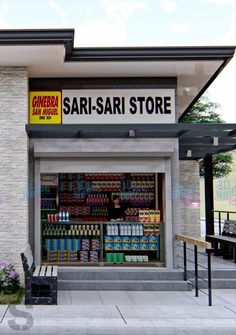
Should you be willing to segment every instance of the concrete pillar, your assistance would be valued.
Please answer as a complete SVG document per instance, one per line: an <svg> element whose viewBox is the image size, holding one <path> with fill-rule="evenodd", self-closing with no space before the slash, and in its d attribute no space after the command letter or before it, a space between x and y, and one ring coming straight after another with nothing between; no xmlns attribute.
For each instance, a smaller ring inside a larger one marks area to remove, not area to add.
<svg viewBox="0 0 236 335"><path fill-rule="evenodd" d="M28 76L26 68L8 67L0 67L0 162L0 222L0 260L11 262L22 275L22 270L20 254L28 241L28 145L28 139L25 130L25 124L28 123Z"/></svg>
<svg viewBox="0 0 236 335"><path fill-rule="evenodd" d="M179 189L180 195L180 226L181 234L183 234L194 237L200 237L200 187L199 166L199 162L193 160L189 161L185 161L181 160L180 163L180 185Z"/></svg>
<svg viewBox="0 0 236 335"><path fill-rule="evenodd" d="M214 211L213 213L214 207L214 199L213 178L213 171L212 156L210 156L204 158L204 162L205 180L205 208L206 228L206 235L214 235Z"/></svg>

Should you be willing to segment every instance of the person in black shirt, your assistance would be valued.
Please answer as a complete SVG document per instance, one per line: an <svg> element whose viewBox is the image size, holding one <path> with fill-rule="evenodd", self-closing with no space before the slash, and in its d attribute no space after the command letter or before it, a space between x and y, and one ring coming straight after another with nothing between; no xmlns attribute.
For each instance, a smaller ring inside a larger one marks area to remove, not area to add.
<svg viewBox="0 0 236 335"><path fill-rule="evenodd" d="M124 220L124 208L120 203L120 199L118 195L115 195L113 198L113 202L109 212L109 217L111 221L119 221Z"/></svg>

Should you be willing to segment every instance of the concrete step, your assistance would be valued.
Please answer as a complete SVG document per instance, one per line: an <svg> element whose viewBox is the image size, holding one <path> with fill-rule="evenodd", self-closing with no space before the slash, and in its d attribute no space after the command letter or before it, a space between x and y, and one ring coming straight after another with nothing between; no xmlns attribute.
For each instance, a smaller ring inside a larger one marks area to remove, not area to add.
<svg viewBox="0 0 236 335"><path fill-rule="evenodd" d="M183 271L178 270L154 269L155 270L142 268L138 270L136 269L127 269L129 268L123 269L106 268L98 269L79 269L81 268L73 269L64 269L58 268L58 280L101 280L101 281L105 280L109 281L118 280L122 281L125 280L134 280L132 281L141 280L183 280Z"/></svg>
<svg viewBox="0 0 236 335"><path fill-rule="evenodd" d="M236 278L236 269L222 269L217 270L212 270L211 273L212 278L218 279L229 278ZM201 270L199 266L198 271L198 273L200 277L205 278L207 278L208 274L207 270ZM193 268L189 269L188 267L188 271L193 274L194 273L194 269ZM189 277L194 276L190 274Z"/></svg>
<svg viewBox="0 0 236 335"><path fill-rule="evenodd" d="M58 290L71 290L69 291L78 290L82 290L80 291L86 290L95 291L99 290L104 291L192 291L192 285L190 281L176 280L175 281L171 280L125 280L119 281L121 280L62 280L58 280Z"/></svg>
<svg viewBox="0 0 236 335"><path fill-rule="evenodd" d="M212 288L215 289L236 289L236 279L230 278L223 278L221 279L212 279ZM207 280L198 279L198 284L199 288L203 289L207 289L208 288L208 284ZM194 289L195 285L195 279L191 278L189 278L189 280L192 284Z"/></svg>
<svg viewBox="0 0 236 335"><path fill-rule="evenodd" d="M230 269L228 270L226 269L222 270L212 270L212 278L215 279L231 278L234 279L236 278L236 269ZM207 271L201 272L200 270L200 274L203 278L207 278Z"/></svg>

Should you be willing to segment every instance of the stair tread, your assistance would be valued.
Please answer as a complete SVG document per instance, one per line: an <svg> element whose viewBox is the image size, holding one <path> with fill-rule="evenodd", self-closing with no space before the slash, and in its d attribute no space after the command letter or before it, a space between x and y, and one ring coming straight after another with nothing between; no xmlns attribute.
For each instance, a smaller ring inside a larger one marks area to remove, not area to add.
<svg viewBox="0 0 236 335"><path fill-rule="evenodd" d="M114 283L121 283L126 282L137 283L141 282L148 283L158 283L156 282L164 283L168 282L173 283L186 283L186 281L180 280L135 280L137 279L131 280L102 280L96 279L92 280L76 279L75 280L71 279L58 279L59 282L86 282L90 283L94 282L98 282L105 283L103 282Z"/></svg>
<svg viewBox="0 0 236 335"><path fill-rule="evenodd" d="M212 281L236 281L236 278L211 278ZM203 278L202 280L202 278L198 278L198 281L207 281L207 278ZM190 277L190 278L187 279L189 280L195 280L195 279L194 277Z"/></svg>

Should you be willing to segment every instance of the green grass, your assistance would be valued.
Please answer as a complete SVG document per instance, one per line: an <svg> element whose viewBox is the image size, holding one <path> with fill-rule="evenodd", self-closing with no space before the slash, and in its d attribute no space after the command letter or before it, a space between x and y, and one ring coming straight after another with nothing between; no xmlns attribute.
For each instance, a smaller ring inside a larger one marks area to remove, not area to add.
<svg viewBox="0 0 236 335"><path fill-rule="evenodd" d="M4 305L13 304L21 304L24 294L24 288L20 288L18 291L13 294L4 294L0 293L0 304L6 304Z"/></svg>

